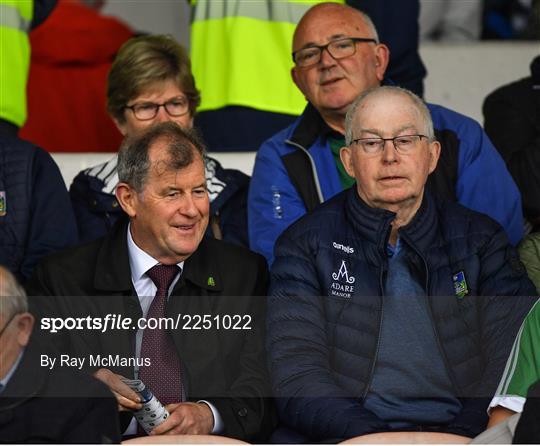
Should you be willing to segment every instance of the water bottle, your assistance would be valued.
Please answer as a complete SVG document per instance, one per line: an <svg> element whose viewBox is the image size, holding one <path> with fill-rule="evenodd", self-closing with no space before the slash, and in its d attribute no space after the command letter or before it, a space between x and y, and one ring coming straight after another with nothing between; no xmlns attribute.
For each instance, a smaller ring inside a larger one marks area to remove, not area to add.
<svg viewBox="0 0 540 446"><path fill-rule="evenodd" d="M169 413L158 399L154 395L150 389L146 387L142 381L137 379L123 379L123 382L127 385L140 396L142 407L139 411L134 411L134 415L138 422L148 435L155 427L157 427L168 418Z"/></svg>

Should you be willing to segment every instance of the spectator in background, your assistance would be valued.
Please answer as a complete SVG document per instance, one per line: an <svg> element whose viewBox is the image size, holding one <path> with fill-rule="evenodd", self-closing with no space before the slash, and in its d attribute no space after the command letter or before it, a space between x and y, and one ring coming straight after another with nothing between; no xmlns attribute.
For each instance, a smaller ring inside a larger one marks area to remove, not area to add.
<svg viewBox="0 0 540 446"><path fill-rule="evenodd" d="M346 0L346 4L366 13L372 20L378 33L380 42L388 46L391 56L385 75L393 84L407 89L422 97L424 92L423 80L426 75L426 69L422 61L418 50L419 40L419 17L421 10L419 0Z"/></svg>
<svg viewBox="0 0 540 446"><path fill-rule="evenodd" d="M522 200L524 215L534 226L540 225L540 55L531 62L530 68L531 72L530 76L501 87L489 94L483 103L484 129L505 161L522 195Z"/></svg>
<svg viewBox="0 0 540 446"><path fill-rule="evenodd" d="M122 44L134 35L133 31L117 19L100 15L99 11L105 0L59 0L58 5L43 26L29 34L32 52L28 86L28 100L29 118L21 130L21 136L51 152L115 152L123 138L107 115L105 102L107 74L118 50Z"/></svg>
<svg viewBox="0 0 540 446"><path fill-rule="evenodd" d="M540 39L540 0L484 0L483 23L482 39L510 39L533 40Z"/></svg>
<svg viewBox="0 0 540 446"><path fill-rule="evenodd" d="M517 425L513 441L516 444L540 444L540 380L529 388L527 395L527 400L525 404L519 421Z"/></svg>
<svg viewBox="0 0 540 446"><path fill-rule="evenodd" d="M476 438L473 443L479 444L510 443L515 430L514 443L536 443L540 438L538 403L540 384L540 358L539 354L540 338L540 304L537 302L528 314L521 327L516 338L498 387L489 407L490 414L489 429ZM536 441L532 441L532 435L536 435ZM518 414L523 414L522 419Z"/></svg>
<svg viewBox="0 0 540 446"><path fill-rule="evenodd" d="M120 435L116 412L116 404L112 394L105 386L95 379L64 367L51 370L41 364L41 354L47 354L39 340L39 332L31 336L34 325L34 317L29 313L26 295L10 272L0 266L0 443L51 443L55 444L68 443L115 443L120 441Z"/></svg>
<svg viewBox="0 0 540 446"><path fill-rule="evenodd" d="M535 232L526 236L519 246L519 252L521 261L523 262L527 270L528 275L536 287L539 294L540 294L540 232Z"/></svg>
<svg viewBox="0 0 540 446"><path fill-rule="evenodd" d="M413 433L425 433L429 443L464 443L485 429L489 402L495 390L516 333L534 301L528 297L536 293L502 227L484 215L424 193L428 174L434 171L442 148L436 139L428 108L419 98L406 90L388 86L365 91L353 102L346 116L346 143L339 153L346 171L356 179L356 184L297 221L283 233L276 245L268 310L268 344L270 372L282 423L302 435L310 442L327 442L374 433L381 433L364 439L366 443L408 443Z"/></svg>
<svg viewBox="0 0 540 446"><path fill-rule="evenodd" d="M26 281L40 257L77 242L77 231L74 216L60 171L50 155L42 149L19 138L18 129L26 120L26 83L30 53L27 32L20 25L37 26L46 18L55 2L34 1L16 3L0 1L0 7L5 20L0 28L0 78L2 82L0 100L0 265L4 265L21 281Z"/></svg>
<svg viewBox="0 0 540 446"><path fill-rule="evenodd" d="M433 40L451 42L463 42L479 40L481 32L482 10L482 0L469 0L465 1L457 0L420 0L420 40Z"/></svg>
<svg viewBox="0 0 540 446"><path fill-rule="evenodd" d="M292 71L293 80L309 101L303 115L291 126L277 134L263 144L257 154L249 191L248 208L250 247L272 262L274 242L285 228L314 207L352 185L355 180L345 170L339 157L339 150L344 144L344 124L346 111L356 97L367 89L380 85L384 78L390 55L387 46L379 43L376 30L368 16L348 6L328 3L314 6L305 14L297 26L292 46L296 63ZM441 160L428 181L428 188L437 195L491 216L503 225L512 243L517 244L523 236L523 223L519 193L501 158L478 123L467 117L438 105L428 104L434 122L437 138L442 144Z"/></svg>
<svg viewBox="0 0 540 446"><path fill-rule="evenodd" d="M120 49L108 75L107 103L109 114L123 136L130 137L155 124L166 121L172 121L190 130L200 98L191 69L190 61L185 49L171 37L157 35L132 38ZM117 154L105 163L86 169L76 176L70 188L70 193L77 220L81 241L90 241L104 235L124 213L118 203L114 193L118 183L117 168ZM249 177L241 172L233 169L223 169L217 160L206 156L205 161L208 191L211 203L211 219L208 232L219 239L247 246L247 192Z"/></svg>
<svg viewBox="0 0 540 446"><path fill-rule="evenodd" d="M527 269L529 275L540 293L540 223L540 56L537 56L530 65L531 76L501 87L488 95L483 104L483 111L485 120L484 128L501 154L521 192L524 216L527 218L529 230L533 231L524 239L519 248L521 258Z"/></svg>
<svg viewBox="0 0 540 446"><path fill-rule="evenodd" d="M289 49L295 27L298 21L311 6L323 2L319 0L298 1L286 0L230 1L198 0L192 1L191 50L193 71L203 95L199 112L195 119L195 126L201 129L212 151L256 151L265 140L281 129L293 123L305 106L305 99L290 81L291 58ZM368 13L378 28L381 41L389 46L393 56L386 74L397 84L423 95L423 82L426 72L418 52L418 26L419 0L333 0L339 3L344 3Z"/></svg>

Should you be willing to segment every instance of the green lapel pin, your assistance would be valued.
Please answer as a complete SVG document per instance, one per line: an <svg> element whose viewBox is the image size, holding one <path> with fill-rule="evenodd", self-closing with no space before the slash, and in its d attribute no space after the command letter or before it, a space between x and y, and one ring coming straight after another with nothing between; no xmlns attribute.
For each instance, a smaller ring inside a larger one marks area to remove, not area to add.
<svg viewBox="0 0 540 446"><path fill-rule="evenodd" d="M215 281L213 277L211 275L209 278L208 276L208 280L207 282L208 286L215 286Z"/></svg>

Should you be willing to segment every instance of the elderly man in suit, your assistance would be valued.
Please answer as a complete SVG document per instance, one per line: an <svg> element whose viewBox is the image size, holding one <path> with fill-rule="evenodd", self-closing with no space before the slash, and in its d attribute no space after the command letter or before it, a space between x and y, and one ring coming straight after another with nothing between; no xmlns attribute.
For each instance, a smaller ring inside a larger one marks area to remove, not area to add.
<svg viewBox="0 0 540 446"><path fill-rule="evenodd" d="M174 123L160 123L126 141L119 154L117 198L130 221L120 221L106 237L51 257L40 265L29 287L33 295L47 295L35 301L42 328L50 327L51 315L105 322L124 318L137 323L98 330L58 330L55 342L60 351L72 355L114 391L121 410L138 410L141 406L138 396L122 381L123 377L140 378L167 407L171 416L153 430L152 434L218 434L252 441L263 440L271 428L272 412L267 400L267 386L262 332L265 299L267 274L264 258L241 248L212 239L203 237L208 223L209 205L204 169L204 147L195 135ZM130 425L125 433L136 433L135 426ZM154 329L150 321L163 324Z"/></svg>

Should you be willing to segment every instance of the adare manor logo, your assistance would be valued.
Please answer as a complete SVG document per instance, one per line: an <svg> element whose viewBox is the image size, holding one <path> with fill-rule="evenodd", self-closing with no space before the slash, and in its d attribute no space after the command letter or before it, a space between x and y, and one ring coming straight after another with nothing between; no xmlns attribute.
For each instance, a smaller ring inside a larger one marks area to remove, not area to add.
<svg viewBox="0 0 540 446"><path fill-rule="evenodd" d="M337 272L332 272L332 279L334 280L331 284L330 291L331 295L339 297L350 298L352 293L354 292L354 287L355 277L349 274L348 269L347 271L346 261L342 260L339 268Z"/></svg>

